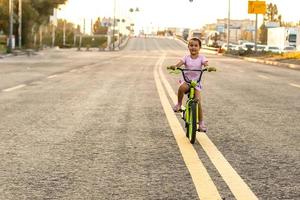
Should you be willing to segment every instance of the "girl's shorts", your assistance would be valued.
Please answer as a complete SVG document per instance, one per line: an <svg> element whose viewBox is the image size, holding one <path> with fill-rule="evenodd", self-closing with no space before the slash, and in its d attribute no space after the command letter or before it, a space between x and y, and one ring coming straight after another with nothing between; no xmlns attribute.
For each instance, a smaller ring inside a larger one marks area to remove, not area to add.
<svg viewBox="0 0 300 200"><path fill-rule="evenodd" d="M201 91L202 89L202 85L200 81L195 88L196 90ZM187 83L183 80L179 80L179 82L180 86L185 83ZM189 83L186 84L191 85Z"/></svg>

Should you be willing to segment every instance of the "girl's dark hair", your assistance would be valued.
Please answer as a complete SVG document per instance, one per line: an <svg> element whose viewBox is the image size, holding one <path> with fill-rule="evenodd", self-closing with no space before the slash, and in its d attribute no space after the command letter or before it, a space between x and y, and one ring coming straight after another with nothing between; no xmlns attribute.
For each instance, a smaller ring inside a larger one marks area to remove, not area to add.
<svg viewBox="0 0 300 200"><path fill-rule="evenodd" d="M197 41L199 44L200 49L202 44L200 39L195 37L193 38L192 38L188 41L194 40L192 41Z"/></svg>

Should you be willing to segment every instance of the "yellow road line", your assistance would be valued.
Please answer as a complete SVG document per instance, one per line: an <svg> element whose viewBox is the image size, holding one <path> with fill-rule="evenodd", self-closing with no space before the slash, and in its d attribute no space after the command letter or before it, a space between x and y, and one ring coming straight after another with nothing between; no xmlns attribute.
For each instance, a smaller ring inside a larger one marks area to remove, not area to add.
<svg viewBox="0 0 300 200"><path fill-rule="evenodd" d="M219 172L226 183L237 200L256 200L258 199L255 195L250 189L247 185L232 167L217 148L211 141L206 134L197 134L197 139L216 168ZM166 79L160 67L159 72L159 74L166 89L170 97L174 104L176 103L177 96L175 94L172 88L169 83ZM171 127L173 126L172 124Z"/></svg>
<svg viewBox="0 0 300 200"><path fill-rule="evenodd" d="M195 186L198 195L201 200L217 200L221 199L220 195L216 187L198 156L197 153L193 147L189 142L185 135L185 133L172 109L165 92L162 84L159 77L157 70L164 60L166 56L162 56L157 62L154 71L154 76L157 88L162 105L168 121L177 143L186 165L189 171Z"/></svg>
<svg viewBox="0 0 300 200"><path fill-rule="evenodd" d="M238 174L232 167L222 154L212 142L208 137L206 134L198 134L197 137L198 142L199 142L214 165L217 169L228 186L237 200L258 200L258 199L248 186Z"/></svg>
<svg viewBox="0 0 300 200"><path fill-rule="evenodd" d="M289 83L289 85L295 87L300 88L300 85L292 83Z"/></svg>

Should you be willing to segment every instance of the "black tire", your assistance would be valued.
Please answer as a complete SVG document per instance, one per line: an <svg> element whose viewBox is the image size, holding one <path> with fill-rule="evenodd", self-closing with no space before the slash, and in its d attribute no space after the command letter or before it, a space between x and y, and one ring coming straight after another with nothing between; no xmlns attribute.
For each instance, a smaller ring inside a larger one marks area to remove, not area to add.
<svg viewBox="0 0 300 200"><path fill-rule="evenodd" d="M197 109L196 111L197 107L196 102L191 102L191 105L190 114L192 118L190 121L191 124L188 127L188 137L190 141L191 144L194 144L195 143L197 127ZM189 134L190 132L191 130L191 134Z"/></svg>
<svg viewBox="0 0 300 200"><path fill-rule="evenodd" d="M182 120L183 119L185 123L186 135L187 139L188 137L189 133L188 135L189 131L188 133L189 127L188 129L188 124L187 120L186 115L187 110L184 110L182 114L183 114Z"/></svg>

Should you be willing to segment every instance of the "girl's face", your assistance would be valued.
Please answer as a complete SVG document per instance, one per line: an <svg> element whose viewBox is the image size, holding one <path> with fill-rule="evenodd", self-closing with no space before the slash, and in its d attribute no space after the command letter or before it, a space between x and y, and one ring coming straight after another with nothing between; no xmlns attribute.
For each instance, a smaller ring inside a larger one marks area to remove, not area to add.
<svg viewBox="0 0 300 200"><path fill-rule="evenodd" d="M199 42L194 40L190 40L188 46L189 50L191 55L195 55L199 54L200 49Z"/></svg>

